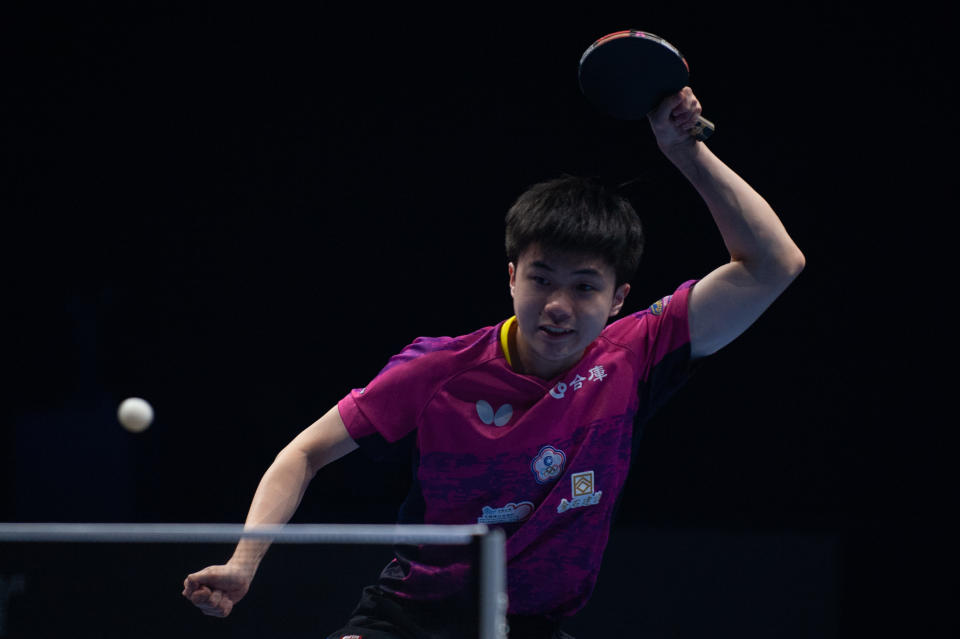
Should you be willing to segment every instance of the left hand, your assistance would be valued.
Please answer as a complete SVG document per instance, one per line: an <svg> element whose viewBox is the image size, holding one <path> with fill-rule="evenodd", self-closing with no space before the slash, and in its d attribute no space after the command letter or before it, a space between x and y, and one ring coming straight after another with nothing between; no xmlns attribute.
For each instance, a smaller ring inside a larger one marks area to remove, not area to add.
<svg viewBox="0 0 960 639"><path fill-rule="evenodd" d="M693 147L696 143L696 139L689 133L696 125L698 117L702 112L702 107L690 87L685 87L677 93L666 97L659 106L648 114L648 118L657 141L658 145L665 154L669 155L675 151Z"/></svg>
<svg viewBox="0 0 960 639"><path fill-rule="evenodd" d="M186 598L206 615L217 617L225 617L230 614L234 606L248 592L253 576L248 566L229 562L225 565L211 566L186 577L182 594Z"/></svg>

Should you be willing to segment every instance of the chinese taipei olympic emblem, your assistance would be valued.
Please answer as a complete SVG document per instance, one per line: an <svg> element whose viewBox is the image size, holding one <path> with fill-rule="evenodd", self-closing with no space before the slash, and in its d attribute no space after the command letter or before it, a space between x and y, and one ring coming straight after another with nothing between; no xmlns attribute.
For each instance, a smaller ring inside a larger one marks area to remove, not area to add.
<svg viewBox="0 0 960 639"><path fill-rule="evenodd" d="M563 471L565 463L565 454L560 450L545 444L531 462L531 469L538 484L545 484L555 480L560 476Z"/></svg>

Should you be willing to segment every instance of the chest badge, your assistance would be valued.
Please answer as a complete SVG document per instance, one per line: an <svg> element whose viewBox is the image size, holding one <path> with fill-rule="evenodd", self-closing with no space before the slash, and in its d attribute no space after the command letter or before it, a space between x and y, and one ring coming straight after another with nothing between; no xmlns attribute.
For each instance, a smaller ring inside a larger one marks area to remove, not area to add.
<svg viewBox="0 0 960 639"><path fill-rule="evenodd" d="M538 484L545 484L555 480L562 474L565 463L565 456L564 452L549 445L542 447L531 463L531 469Z"/></svg>

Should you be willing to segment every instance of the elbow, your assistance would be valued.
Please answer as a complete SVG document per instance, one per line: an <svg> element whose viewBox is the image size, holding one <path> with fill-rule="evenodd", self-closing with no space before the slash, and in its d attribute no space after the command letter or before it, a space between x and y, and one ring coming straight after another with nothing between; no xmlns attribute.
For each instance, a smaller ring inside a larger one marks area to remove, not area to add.
<svg viewBox="0 0 960 639"><path fill-rule="evenodd" d="M780 290L784 290L792 284L804 269L806 264L806 260L804 255L798 248L794 247L794 249L780 258L776 267L775 273L772 277L777 281L777 285Z"/></svg>
<svg viewBox="0 0 960 639"><path fill-rule="evenodd" d="M798 248L794 247L793 250L783 253L770 267L770 271L768 277L770 281L776 282L778 286L784 289L792 283L800 274L805 269L806 261L804 254Z"/></svg>
<svg viewBox="0 0 960 639"><path fill-rule="evenodd" d="M296 446L296 441L289 444L280 451L273 462L273 466L293 476L301 477L303 480L308 481L314 476L319 469L305 451Z"/></svg>
<svg viewBox="0 0 960 639"><path fill-rule="evenodd" d="M744 259L735 261L740 261L752 275L755 281L781 290L792 283L804 269L806 264L806 257L795 245L788 250L770 254L761 259L749 260Z"/></svg>
<svg viewBox="0 0 960 639"><path fill-rule="evenodd" d="M770 256L767 263L772 277L780 280L786 284L790 283L799 276L806 266L806 260L805 256L798 246L790 241Z"/></svg>
<svg viewBox="0 0 960 639"><path fill-rule="evenodd" d="M798 247L794 246L790 256L785 261L785 271L791 281L797 277L804 269L806 264L806 260L805 256Z"/></svg>

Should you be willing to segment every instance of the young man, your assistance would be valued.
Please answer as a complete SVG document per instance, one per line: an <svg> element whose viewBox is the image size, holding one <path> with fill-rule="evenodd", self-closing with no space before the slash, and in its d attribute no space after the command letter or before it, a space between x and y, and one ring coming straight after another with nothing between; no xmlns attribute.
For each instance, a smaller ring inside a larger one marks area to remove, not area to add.
<svg viewBox="0 0 960 639"><path fill-rule="evenodd" d="M692 361L717 351L749 327L802 270L805 260L766 201L689 133L702 108L689 88L667 99L649 118L660 149L702 194L732 258L700 281L686 283L650 308L607 325L621 310L643 244L638 220L629 203L587 180L566 178L534 186L519 198L507 215L508 274L516 317L459 338L420 338L393 358L367 387L353 391L282 450L257 487L247 524L285 523L292 516L310 480L321 467L361 446L376 456L407 449L417 463L412 489L400 512L400 523L466 524L480 522L503 527L507 535L509 618L512 637L563 637L558 621L584 606L593 588L612 521L615 501L626 479L635 431L686 378ZM370 638L470 636L471 559L450 548L400 549L375 586L367 588L348 626L330 635L331 639L354 635ZM210 567L186 577L183 595L207 614L224 617L247 591L268 543L244 539L227 565Z"/></svg>

